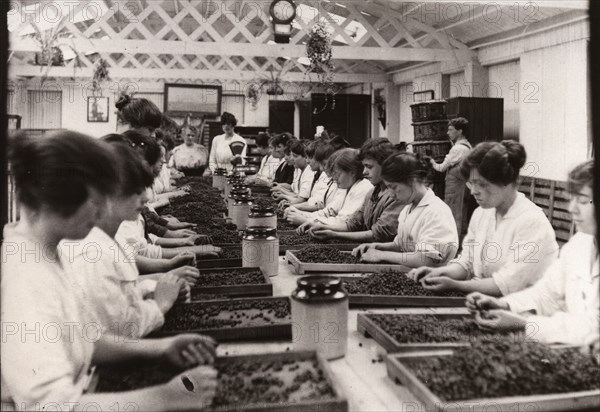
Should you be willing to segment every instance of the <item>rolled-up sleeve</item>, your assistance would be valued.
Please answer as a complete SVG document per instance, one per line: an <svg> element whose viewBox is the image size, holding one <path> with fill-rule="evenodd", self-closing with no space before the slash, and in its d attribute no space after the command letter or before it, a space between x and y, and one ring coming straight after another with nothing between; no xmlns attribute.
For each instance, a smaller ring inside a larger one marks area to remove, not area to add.
<svg viewBox="0 0 600 412"><path fill-rule="evenodd" d="M455 222L444 219L440 216L432 213L423 220L423 224L419 231L419 235L415 242L415 251L424 252L426 256L436 261L440 264L445 264L451 259L455 257L458 246L458 237Z"/></svg>
<svg viewBox="0 0 600 412"><path fill-rule="evenodd" d="M349 232L355 232L364 230L368 230L364 223L364 210L368 202L367 198L361 207L357 210L351 215L346 222L346 225ZM394 222L397 226L397 217L395 222Z"/></svg>

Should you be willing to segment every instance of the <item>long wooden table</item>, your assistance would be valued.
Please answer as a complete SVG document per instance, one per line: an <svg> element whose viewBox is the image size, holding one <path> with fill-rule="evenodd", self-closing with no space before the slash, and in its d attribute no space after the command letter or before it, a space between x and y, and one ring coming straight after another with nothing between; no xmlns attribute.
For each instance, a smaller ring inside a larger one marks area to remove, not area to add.
<svg viewBox="0 0 600 412"><path fill-rule="evenodd" d="M385 361L377 362L378 359L384 359L385 351L373 340L362 336L357 330L357 314L366 312L379 313L443 314L464 314L469 313L463 308L400 308L396 309L358 310L350 310L348 325L348 348L346 357L328 362L335 378L340 385L349 403L349 411L392 411L396 412L405 411L425 411L425 407L404 387L396 384L387 377ZM268 343L233 343L221 344L218 348L218 355L234 355L253 354L284 351L288 348L293 349L293 342L270 342ZM274 296L289 296L295 288L298 277L284 259L280 256L279 275L270 278L273 283Z"/></svg>

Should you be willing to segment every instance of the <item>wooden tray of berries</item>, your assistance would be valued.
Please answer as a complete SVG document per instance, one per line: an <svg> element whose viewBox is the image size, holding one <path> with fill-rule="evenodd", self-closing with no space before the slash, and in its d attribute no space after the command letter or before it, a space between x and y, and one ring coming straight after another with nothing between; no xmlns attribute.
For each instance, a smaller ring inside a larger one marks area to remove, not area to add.
<svg viewBox="0 0 600 412"><path fill-rule="evenodd" d="M228 258L224 259L214 259L196 260L196 268L201 269L226 268L242 267L242 258Z"/></svg>
<svg viewBox="0 0 600 412"><path fill-rule="evenodd" d="M341 277L349 297L349 303L351 307L465 307L465 297L454 293L443 296L437 296L423 288L419 283L415 282L402 273L383 272L374 274L365 274L355 277Z"/></svg>
<svg viewBox="0 0 600 412"><path fill-rule="evenodd" d="M409 342L400 342L376 321L376 317L384 317L390 319L394 319L412 321L418 316L424 316L441 321L453 319L454 320L466 320L471 317L468 315L437 315L421 314L417 315L407 314L379 314L359 313L357 316L357 331L365 336L373 339L388 352L392 353L401 352L409 352L431 350L452 349L471 346L468 341L460 342L444 342L442 337L441 342L420 342L422 336L414 337L417 332L411 330L407 334ZM444 332L442 327L440 333Z"/></svg>
<svg viewBox="0 0 600 412"><path fill-rule="evenodd" d="M292 336L292 329L290 299L286 297L262 297L260 298L246 298L211 300L188 303L176 304L165 316L165 323L162 328L154 332L153 336L170 336L185 333L198 333L208 335L219 341L263 340L290 340Z"/></svg>
<svg viewBox="0 0 600 412"><path fill-rule="evenodd" d="M419 375L427 372L420 370L426 363L446 360L456 355L458 351L463 351L463 357L473 357L472 349L456 349L392 354L388 354L386 358L387 371L388 377L396 383L401 384L409 389L411 393L424 403L425 410L439 412L451 410L481 412L493 410L499 412L530 411L568 411L583 410L587 411L600 410L600 388L583 390L565 378L566 385L575 386L569 390L564 392L555 391L547 394L545 390L530 390L526 387L522 390L523 394L516 395L504 394L498 396L482 395L477 388L472 388L473 397L466 399L450 399L440 394L436 394L432 386L436 384L427 378L421 379ZM468 386L481 379L485 379L483 372L475 374L476 378L472 376L456 379L457 375L469 374L460 367L445 369L438 365L434 373L438 377L433 379L447 379L452 376L451 385L455 386L462 385ZM525 370L526 379L532 378L539 380L538 386L545 386L552 374L537 374L533 371ZM498 373L507 376L505 372L496 369L492 361L488 361L485 367L489 369L492 381ZM593 368L598 370L596 374L600 372L598 365L590 358L590 364L586 366L586 372ZM520 378L513 378L514 383L522 386ZM518 356L520 350L516 347L514 356ZM547 346L544 350L557 350ZM513 365L510 369L516 369Z"/></svg>
<svg viewBox="0 0 600 412"><path fill-rule="evenodd" d="M315 351L292 351L288 352L218 357L213 365L218 372L216 393L211 405L203 409L191 409L212 412L246 411L255 412L310 412L319 411L348 412L348 403L339 384L333 379L331 370L326 360ZM150 364L138 362L115 366L97 368L92 378L88 393L111 393L136 390L167 383L181 372L172 367L155 363Z"/></svg>
<svg viewBox="0 0 600 412"><path fill-rule="evenodd" d="M193 302L198 295L223 295L229 297L246 297L269 296L273 296L273 286L268 276L265 275L260 268L256 267L252 268L248 267L235 267L231 268L203 269L199 271L200 277L195 285L191 290L191 295Z"/></svg>
<svg viewBox="0 0 600 412"><path fill-rule="evenodd" d="M303 275L307 272L330 272L353 273L375 272L390 271L402 273L408 272L411 269L402 265L389 264L355 263L312 263L302 262L296 255L297 250L287 250L285 255L288 263L292 265L296 274ZM343 255L351 256L350 252L340 251ZM322 245L330 248L335 249L333 245Z"/></svg>

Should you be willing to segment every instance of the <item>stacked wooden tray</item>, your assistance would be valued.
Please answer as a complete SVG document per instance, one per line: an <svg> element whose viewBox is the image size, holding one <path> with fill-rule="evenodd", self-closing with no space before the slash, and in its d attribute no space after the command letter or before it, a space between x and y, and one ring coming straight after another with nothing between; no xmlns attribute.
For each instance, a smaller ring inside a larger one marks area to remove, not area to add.
<svg viewBox="0 0 600 412"><path fill-rule="evenodd" d="M388 376L397 383L406 386L418 399L424 403L425 410L439 412L452 410L459 411L482 412L491 410L501 412L528 411L571 411L578 410L595 411L600 410L600 390L594 390L575 392L544 394L490 398L486 398L445 401L432 392L426 382L421 381L410 368L418 368L419 361L437 357L445 357L454 355L454 350L417 352L392 354L388 355L386 360Z"/></svg>
<svg viewBox="0 0 600 412"><path fill-rule="evenodd" d="M233 388L228 388L228 383L219 381L213 405L201 410L209 412L247 411L254 412L310 412L321 411L348 412L348 402L339 385L332 377L332 373L328 364L319 354L313 351L294 351L276 353L218 357L213 365L219 372L219 379L227 379L226 375L238 370L238 365L260 365L249 375L241 371L235 380L229 375L229 382L243 382L243 389L257 388L253 381L277 380L283 384L281 388L271 387L265 392L254 392L249 402L247 392L238 388L232 393ZM121 392L125 390L134 390L166 383L179 374L176 370L156 364L140 364L131 363L116 367L101 367L94 374L88 392L101 393ZM297 389L292 389L293 382L308 373L313 377L312 381L299 385ZM269 401L266 396L260 401L261 395L269 395L286 399L275 402Z"/></svg>
<svg viewBox="0 0 600 412"><path fill-rule="evenodd" d="M371 272L392 271L402 273L408 272L411 269L403 265L366 263L346 264L318 263L309 263L300 261L294 253L298 250L288 250L285 255L288 263L292 265L296 274L303 275L308 272L346 273L360 273ZM326 245L328 246L335 247L334 245Z"/></svg>
<svg viewBox="0 0 600 412"><path fill-rule="evenodd" d="M292 331L290 301L288 297L262 297L260 298L249 298L217 300L209 300L175 305L165 316L165 323L162 328L153 333L154 336L170 336L185 333L198 333L208 335L219 341L278 340L291 340Z"/></svg>
<svg viewBox="0 0 600 412"><path fill-rule="evenodd" d="M230 297L244 297L273 296L273 286L268 276L265 275L260 268L236 267L230 268L204 269L200 270L200 277L211 275L229 275L232 271L240 273L245 273L260 272L262 279L261 283L245 283L226 285L217 285L193 287L191 291L192 295L192 300L195 300L195 296L200 295L224 295Z"/></svg>

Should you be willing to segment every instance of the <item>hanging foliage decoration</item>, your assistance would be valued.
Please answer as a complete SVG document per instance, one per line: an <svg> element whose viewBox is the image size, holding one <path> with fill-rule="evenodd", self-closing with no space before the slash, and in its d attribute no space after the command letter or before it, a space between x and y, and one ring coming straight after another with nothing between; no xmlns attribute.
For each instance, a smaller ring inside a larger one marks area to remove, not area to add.
<svg viewBox="0 0 600 412"><path fill-rule="evenodd" d="M96 92L101 92L101 87L102 83L106 81L110 81L108 62L101 57L96 63L94 70L92 81L93 85L93 90Z"/></svg>
<svg viewBox="0 0 600 412"><path fill-rule="evenodd" d="M307 56L310 61L310 65L307 72L310 76L311 73L317 75L319 83L325 90L326 94L326 98L324 106L318 111L315 107L314 114L320 113L326 109L331 98L331 110L335 109L335 86L333 82L335 67L332 62L332 41L330 32L327 29L327 24L324 22L319 22L312 27L306 47Z"/></svg>

